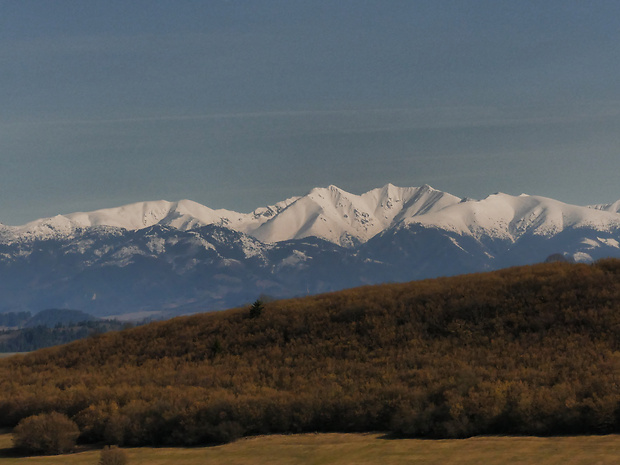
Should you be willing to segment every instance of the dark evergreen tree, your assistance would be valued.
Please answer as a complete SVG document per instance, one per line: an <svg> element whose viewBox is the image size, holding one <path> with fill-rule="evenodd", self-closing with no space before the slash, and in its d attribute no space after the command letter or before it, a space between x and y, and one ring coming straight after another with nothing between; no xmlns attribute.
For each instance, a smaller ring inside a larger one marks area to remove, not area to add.
<svg viewBox="0 0 620 465"><path fill-rule="evenodd" d="M250 318L258 318L261 314L264 308L263 302L261 300L257 299L252 305L250 308Z"/></svg>

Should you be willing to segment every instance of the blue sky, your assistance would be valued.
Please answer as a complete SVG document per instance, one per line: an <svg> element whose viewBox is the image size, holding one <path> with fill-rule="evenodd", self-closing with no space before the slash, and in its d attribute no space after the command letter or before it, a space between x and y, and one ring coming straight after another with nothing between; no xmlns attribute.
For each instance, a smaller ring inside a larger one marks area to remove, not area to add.
<svg viewBox="0 0 620 465"><path fill-rule="evenodd" d="M543 195L578 204L611 202L620 198L620 3L615 1L389 0L276 0L142 1L0 0L0 223L21 224L40 217L113 206L144 200L189 198L209 206L245 212L330 183L357 194L389 182L402 186L430 185L458 196L480 198L497 191Z"/></svg>

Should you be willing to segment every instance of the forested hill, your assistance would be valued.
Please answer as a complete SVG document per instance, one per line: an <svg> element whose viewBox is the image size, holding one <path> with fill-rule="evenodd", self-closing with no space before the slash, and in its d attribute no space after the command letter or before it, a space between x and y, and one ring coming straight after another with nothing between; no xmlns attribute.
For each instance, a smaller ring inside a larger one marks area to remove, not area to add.
<svg viewBox="0 0 620 465"><path fill-rule="evenodd" d="M0 361L0 426L9 426L34 413L55 410L68 414L80 427L82 441L127 444L203 444L225 442L241 435L310 431L359 431L380 430L420 437L459 437L477 434L546 434L619 432L620 424L620 261L606 260L593 265L553 263L450 278L367 287L306 298L272 302L251 314L249 308L185 317L101 336Z"/></svg>

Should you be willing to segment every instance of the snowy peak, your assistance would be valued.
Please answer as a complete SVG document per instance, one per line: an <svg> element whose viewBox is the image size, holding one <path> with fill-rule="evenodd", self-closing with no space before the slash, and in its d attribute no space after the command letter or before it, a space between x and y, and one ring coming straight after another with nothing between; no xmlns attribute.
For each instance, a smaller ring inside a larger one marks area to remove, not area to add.
<svg viewBox="0 0 620 465"><path fill-rule="evenodd" d="M597 210L590 208L566 204L549 198L525 195L514 196L502 193L497 193L478 201L464 201L436 212L410 218L405 222L409 224L416 223L431 227L437 227L463 235L476 237L487 236L515 241L520 237L526 234L550 237L559 233L568 228L578 228L589 227L604 231L608 231L620 228L620 216L614 213Z"/></svg>
<svg viewBox="0 0 620 465"><path fill-rule="evenodd" d="M130 230L136 230L152 226L158 223L169 215L174 211L180 202L176 203L170 202L163 200L158 201L140 202L114 208L110 208L102 209L90 212L78 212L64 216L78 226L82 227L109 226L122 228Z"/></svg>
<svg viewBox="0 0 620 465"><path fill-rule="evenodd" d="M333 185L323 188L315 188L310 193L294 202L280 214L254 231L249 233L266 242L278 242L284 240L305 238L311 236L318 237L343 246L351 246L366 241L405 217L438 210L459 202L459 198L433 189L429 186L402 188L389 184L381 188L374 189L362 195L351 194Z"/></svg>
<svg viewBox="0 0 620 465"><path fill-rule="evenodd" d="M444 208L459 203L461 199L450 194L434 189L428 185L424 185L420 187L400 188L389 184L376 192L377 190L364 194L369 200L378 194L376 205L374 209L375 216L384 220L386 227L401 220L412 217L442 210Z"/></svg>
<svg viewBox="0 0 620 465"><path fill-rule="evenodd" d="M157 225L166 226L185 231L199 227L214 224L243 232L254 229L285 208L294 198L275 205L256 210L250 214L244 214L222 209L215 210L190 200L183 200L176 202L172 202L164 200L139 202L112 208L108 208L87 212L79 212L36 220L21 226L12 227L4 226L0 231L5 240L9 237L25 239L61 237L70 236L80 229L99 227L121 228L127 230L138 230Z"/></svg>
<svg viewBox="0 0 620 465"><path fill-rule="evenodd" d="M356 197L334 186L330 186L326 188L315 188L305 196L299 198L267 222L261 225L253 231L247 231L264 242L277 242L292 239L298 239L311 236L319 237L335 243L340 243L347 240L347 234L356 229L355 237L363 233L364 226L358 219L362 217Z"/></svg>
<svg viewBox="0 0 620 465"><path fill-rule="evenodd" d="M158 224L185 231L199 227L213 224L244 232L251 231L273 217L283 210L297 198L293 198L280 202L275 205L257 209L248 214L222 209L215 210L190 200L183 200L176 202L171 202L163 200L152 202L141 202L115 208L105 209L87 213L76 213L65 216L72 221L84 227L101 225L118 227L130 230L138 230Z"/></svg>
<svg viewBox="0 0 620 465"><path fill-rule="evenodd" d="M333 185L315 188L304 196L291 198L270 206L258 208L250 213L242 213L221 209L215 210L190 200L171 202L164 200L141 202L89 212L80 212L37 220L22 226L0 228L0 239L3 243L59 237L72 237L87 228L117 228L134 231L158 225L185 231L209 225L216 225L249 235L265 243L274 243L288 240L315 237L346 247L354 247L389 229L405 227L413 224L440 229L465 236L499 238L514 241L526 234L550 237L568 228L588 227L604 231L617 230L620 226L620 201L611 204L583 207L566 204L552 199L524 194L514 196L502 193L493 194L481 200L463 199L425 185L418 187L400 187L388 184L359 195L349 193Z"/></svg>
<svg viewBox="0 0 620 465"><path fill-rule="evenodd" d="M616 213L620 213L620 200L616 201L616 202L608 204L593 205L589 208Z"/></svg>
<svg viewBox="0 0 620 465"><path fill-rule="evenodd" d="M134 230L146 228L159 224L183 230L191 229L195 227L221 223L225 218L232 217L238 214L224 210L214 210L198 203L188 200L183 200L176 202L171 202L164 200L140 202L113 208L102 209L91 212L81 212L65 215L66 218L79 227L87 227L106 226Z"/></svg>
<svg viewBox="0 0 620 465"><path fill-rule="evenodd" d="M58 215L54 217L46 218L33 221L21 226L10 226L2 231L2 242L12 242L21 240L48 239L59 237L71 237L81 227L65 216Z"/></svg>

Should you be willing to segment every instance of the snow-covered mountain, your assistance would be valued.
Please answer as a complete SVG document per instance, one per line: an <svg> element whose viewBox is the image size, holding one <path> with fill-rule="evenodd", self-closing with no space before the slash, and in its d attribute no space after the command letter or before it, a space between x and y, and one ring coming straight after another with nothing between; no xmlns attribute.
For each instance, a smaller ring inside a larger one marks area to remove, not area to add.
<svg viewBox="0 0 620 465"><path fill-rule="evenodd" d="M222 209L215 210L190 200L183 200L176 202L170 202L165 200L140 202L113 208L102 209L90 212L79 212L47 218L39 219L22 226L5 228L3 235L6 239L10 237L25 239L31 239L68 236L86 228L101 227L111 227L129 230L139 230L156 225L167 226L184 231L212 224L225 226L238 231L254 230L285 208L297 198L293 198L268 207L260 208L249 214L244 214Z"/></svg>
<svg viewBox="0 0 620 465"><path fill-rule="evenodd" d="M514 242L524 235L529 234L540 236L551 237L567 229L577 229L592 228L607 232L618 228L620 216L613 212L566 204L549 198L525 195L513 196L501 193L497 193L478 201L463 201L438 211L419 216L405 218L401 224L406 225L416 223L432 227L437 227L463 235L478 237L490 236L496 238L507 239Z"/></svg>
<svg viewBox="0 0 620 465"><path fill-rule="evenodd" d="M542 261L552 254L560 254L568 259L587 262L604 257L620 257L620 203L586 207L571 205L541 196L494 194L481 200L463 199L427 186L403 188L389 184L357 196L334 186L314 189L307 194L247 213L213 209L188 200L144 202L90 212L80 212L37 220L22 226L0 226L0 311L23 310L36 311L51 307L80 309L98 315L122 314L134 311L160 311L176 313L222 308L247 302L262 293L278 297L320 292L371 283L407 280L479 271Z"/></svg>
<svg viewBox="0 0 620 465"><path fill-rule="evenodd" d="M307 195L297 199L268 221L255 228L246 229L246 232L265 242L277 242L308 237L317 237L344 246L353 246L367 241L380 232L391 227L406 218L437 211L460 201L458 197L424 186L417 188L400 188L389 184L381 188L372 190L362 195L351 194L335 186L314 189Z"/></svg>
<svg viewBox="0 0 620 465"><path fill-rule="evenodd" d="M248 234L264 242L271 243L308 237L317 237L340 245L347 246L365 242L378 233L406 218L439 210L460 201L458 197L424 186L417 188L400 188L389 184L381 188L372 190L362 195L349 194L335 186L314 189L304 197L294 197L270 206L259 208L247 214L221 209L215 210L190 200L171 202L165 200L142 202L90 212L80 212L37 220L5 231L4 237L30 239L68 236L86 228L107 226L129 230L138 230L157 225L170 227L184 231L208 225L217 225Z"/></svg>

